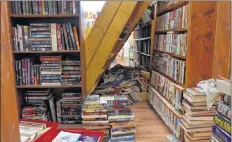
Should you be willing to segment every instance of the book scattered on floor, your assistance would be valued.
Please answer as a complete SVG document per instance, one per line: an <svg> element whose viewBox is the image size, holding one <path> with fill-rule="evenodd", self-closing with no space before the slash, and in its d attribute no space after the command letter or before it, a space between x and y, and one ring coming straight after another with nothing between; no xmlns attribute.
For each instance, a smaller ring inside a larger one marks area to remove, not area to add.
<svg viewBox="0 0 232 142"><path fill-rule="evenodd" d="M77 28L70 23L65 23L61 24L57 23L30 23L29 26L23 25L17 25L17 27L13 27L13 36L14 50L17 51L50 51L71 50L80 50Z"/></svg>
<svg viewBox="0 0 232 142"><path fill-rule="evenodd" d="M77 1L13 1L11 2L12 10L12 14L29 15L38 15L44 14L42 15L57 14L78 14L79 12L79 2Z"/></svg>

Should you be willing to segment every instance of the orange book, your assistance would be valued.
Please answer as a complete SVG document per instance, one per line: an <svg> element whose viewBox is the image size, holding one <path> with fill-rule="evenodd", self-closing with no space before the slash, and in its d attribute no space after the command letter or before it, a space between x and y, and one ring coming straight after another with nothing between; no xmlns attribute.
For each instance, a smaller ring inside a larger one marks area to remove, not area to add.
<svg viewBox="0 0 232 142"><path fill-rule="evenodd" d="M74 36L77 48L77 50L81 51L80 50L80 47L79 42L78 35L76 27L73 27Z"/></svg>

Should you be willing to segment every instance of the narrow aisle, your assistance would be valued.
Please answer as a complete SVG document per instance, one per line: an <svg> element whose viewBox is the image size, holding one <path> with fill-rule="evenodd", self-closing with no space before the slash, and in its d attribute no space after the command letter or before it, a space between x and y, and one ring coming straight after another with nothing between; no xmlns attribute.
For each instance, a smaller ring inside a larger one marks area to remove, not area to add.
<svg viewBox="0 0 232 142"><path fill-rule="evenodd" d="M142 102L137 104L132 107L132 110L135 116L136 126L136 142L169 142L168 138L167 140L167 135L173 134L172 133L159 116L147 102Z"/></svg>

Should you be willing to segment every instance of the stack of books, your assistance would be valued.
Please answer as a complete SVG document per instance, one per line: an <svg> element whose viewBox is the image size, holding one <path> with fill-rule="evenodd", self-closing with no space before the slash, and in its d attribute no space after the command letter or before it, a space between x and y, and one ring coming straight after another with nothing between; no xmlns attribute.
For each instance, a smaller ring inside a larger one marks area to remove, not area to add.
<svg viewBox="0 0 232 142"><path fill-rule="evenodd" d="M38 14L74 14L78 14L79 12L79 5L78 1L13 1L11 2L12 8L12 13L15 14L29 15L33 14L37 15Z"/></svg>
<svg viewBox="0 0 232 142"><path fill-rule="evenodd" d="M29 90L25 92L25 102L27 103L26 105L22 110L22 118L27 119L44 120L50 120L51 118L50 116L52 115L52 120L55 121L56 119L54 107L54 98L52 95L52 91L51 93L50 89L39 89L35 90L35 89L33 90Z"/></svg>
<svg viewBox="0 0 232 142"><path fill-rule="evenodd" d="M61 99L60 99L56 102L57 110L57 119L59 123L64 124L80 124L82 121L82 98L80 93L69 92L65 92L61 94Z"/></svg>
<svg viewBox="0 0 232 142"><path fill-rule="evenodd" d="M184 84L185 76L185 70L186 62L182 60L172 57L167 54L160 53L158 52L154 52L153 62L154 60L153 66L154 70L156 70L163 73L172 78L176 81L180 83Z"/></svg>
<svg viewBox="0 0 232 142"><path fill-rule="evenodd" d="M105 134L104 136L104 140L109 140L109 122L107 116L107 109L105 104L101 104L99 95L90 95L85 98L85 100L82 111L83 125L83 126L85 129L96 130L104 130Z"/></svg>
<svg viewBox="0 0 232 142"><path fill-rule="evenodd" d="M61 85L61 56L42 56L40 57L41 65L41 85Z"/></svg>
<svg viewBox="0 0 232 142"><path fill-rule="evenodd" d="M72 60L73 61L68 60L66 61L62 61L62 71L61 80L62 84L69 85L80 84L81 79L80 66L80 61L76 61Z"/></svg>
<svg viewBox="0 0 232 142"><path fill-rule="evenodd" d="M77 28L70 23L61 24L57 23L31 23L30 26L17 25L17 27L13 27L13 36L14 50L17 51L48 51L69 50L80 50Z"/></svg>
<svg viewBox="0 0 232 142"><path fill-rule="evenodd" d="M114 100L107 100L108 113L108 117L109 123L111 127L111 132L110 130L111 138L111 142L124 141L135 141L135 127L134 116L130 107L130 102L127 97L126 95L115 95L114 98Z"/></svg>
<svg viewBox="0 0 232 142"><path fill-rule="evenodd" d="M212 135L212 127L214 123L213 120L214 115L216 110L215 111L215 106L216 102L210 109L207 108L206 97L205 92L199 88L187 88L185 93L184 94L184 99L183 105L186 113L184 114L182 119L181 120L181 125L185 132L184 137L185 141L188 142L196 142L194 141L208 142L210 138ZM217 99L218 102L220 99L220 95Z"/></svg>
<svg viewBox="0 0 232 142"><path fill-rule="evenodd" d="M186 57L187 47L187 34L178 34L171 32L169 32L165 35L161 35L163 34L156 35L156 43L155 50L160 51L171 53L182 56Z"/></svg>
<svg viewBox="0 0 232 142"><path fill-rule="evenodd" d="M182 105L183 95L184 88L175 83L163 76L157 72L156 71L152 71L151 84L157 92L158 92L172 104L176 110L183 111L182 109Z"/></svg>
<svg viewBox="0 0 232 142"><path fill-rule="evenodd" d="M173 11L167 13L161 16L157 17L156 22L156 29L159 30L169 30L182 28L186 28L187 24L187 6L182 6L184 7L181 7Z"/></svg>
<svg viewBox="0 0 232 142"><path fill-rule="evenodd" d="M212 138L211 136L213 142L222 142L220 141L227 142L231 142L231 94L230 90L231 86L229 81L225 80L217 80L217 87L218 91L224 94L223 97L223 101L219 102L218 103L216 107L216 113L214 117L214 122L215 124L212 129L212 134L213 132Z"/></svg>
<svg viewBox="0 0 232 142"><path fill-rule="evenodd" d="M25 85L38 84L42 83L40 81L40 65L38 65L32 64L32 60L28 58L23 59L18 61L15 61L15 65L16 79L16 84L19 85Z"/></svg>

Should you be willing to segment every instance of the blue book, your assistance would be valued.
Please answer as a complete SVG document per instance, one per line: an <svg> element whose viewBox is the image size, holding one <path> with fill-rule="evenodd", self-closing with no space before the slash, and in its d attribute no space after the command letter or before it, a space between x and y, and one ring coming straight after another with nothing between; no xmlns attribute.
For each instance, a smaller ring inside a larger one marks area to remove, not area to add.
<svg viewBox="0 0 232 142"><path fill-rule="evenodd" d="M79 138L77 142L100 142L100 136L93 136L85 135L81 135L81 137Z"/></svg>
<svg viewBox="0 0 232 142"><path fill-rule="evenodd" d="M216 125L215 124L212 128L212 131L213 137L217 139L218 141L223 142L231 142L231 136L223 130Z"/></svg>

